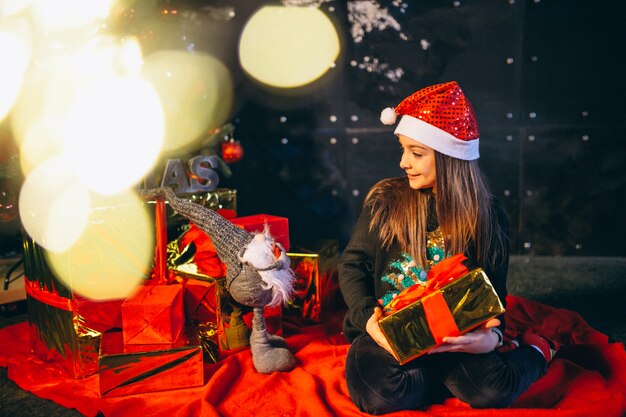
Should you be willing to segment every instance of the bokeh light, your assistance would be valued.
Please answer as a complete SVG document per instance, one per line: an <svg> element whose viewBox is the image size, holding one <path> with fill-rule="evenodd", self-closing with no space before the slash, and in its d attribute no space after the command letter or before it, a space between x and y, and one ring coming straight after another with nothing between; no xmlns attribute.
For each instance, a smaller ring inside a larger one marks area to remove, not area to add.
<svg viewBox="0 0 626 417"><path fill-rule="evenodd" d="M22 83L23 78L31 58L31 41L28 23L24 20L15 20L0 21L0 58L3 63L0 67L0 123L5 118L13 106L18 96Z"/></svg>
<svg viewBox="0 0 626 417"><path fill-rule="evenodd" d="M75 174L93 190L102 194L113 194L128 188L139 182L154 165L161 149L164 131L164 117L159 97L150 83L139 78L119 77L101 81L79 92L66 120L63 145L64 154Z"/></svg>
<svg viewBox="0 0 626 417"><path fill-rule="evenodd" d="M5 17L13 15L19 13L31 4L32 0L2 0L0 3L0 17Z"/></svg>
<svg viewBox="0 0 626 417"><path fill-rule="evenodd" d="M142 77L152 83L159 95L165 114L165 137L163 151L169 151L179 149L191 144L195 139L202 139L202 134L224 124L230 114L233 97L232 77L225 65L210 55L189 53L184 51L160 51L145 57L142 72Z"/></svg>
<svg viewBox="0 0 626 417"><path fill-rule="evenodd" d="M99 36L79 48L67 49L44 49L31 64L25 77L22 90L11 114L11 121L14 138L20 148L20 161L24 174L28 174L32 168L53 155L59 154L62 150L66 119L80 92L93 88L94 84L122 76L135 76L139 73L141 65L141 51L135 37L122 41L110 36Z"/></svg>
<svg viewBox="0 0 626 417"><path fill-rule="evenodd" d="M45 32L65 31L65 30L83 27L102 20L108 16L114 0L83 0L79 1L73 0L32 0L32 10L39 27Z"/></svg>
<svg viewBox="0 0 626 417"><path fill-rule="evenodd" d="M92 299L100 300L125 298L147 277L151 269L155 242L154 233L154 225L151 221L145 205L133 192L127 191L109 196L91 195L91 209L88 222L79 240L67 250L62 253L47 252L46 256L56 275L70 288L79 294Z"/></svg>
<svg viewBox="0 0 626 417"><path fill-rule="evenodd" d="M339 39L335 27L325 14L316 7L294 7L266 6L257 11L246 24L242 33L239 44L239 56L242 67L250 76L262 83L273 87L292 88L309 84L325 74L333 65L339 54L340 48Z"/></svg>
<svg viewBox="0 0 626 417"><path fill-rule="evenodd" d="M11 122L14 139L20 148L20 157L23 171L25 175L34 167L49 157L60 152L64 118L74 98L76 89L85 81L81 78L76 70L76 62L73 55L64 51L47 51L34 60L26 74L22 90L11 114Z"/></svg>
<svg viewBox="0 0 626 417"><path fill-rule="evenodd" d="M22 223L27 233L40 245L50 251L57 252L63 252L76 242L82 233L87 223L90 202L87 188L76 178L68 168L66 163L61 158L53 158L35 168L24 181L19 198L19 211Z"/></svg>
<svg viewBox="0 0 626 417"><path fill-rule="evenodd" d="M60 158L61 148L60 139L56 133L62 130L61 120L45 119L36 121L27 131L26 135L20 143L20 163L22 171L25 176L29 174L41 164L52 158ZM56 123L58 129L50 129Z"/></svg>

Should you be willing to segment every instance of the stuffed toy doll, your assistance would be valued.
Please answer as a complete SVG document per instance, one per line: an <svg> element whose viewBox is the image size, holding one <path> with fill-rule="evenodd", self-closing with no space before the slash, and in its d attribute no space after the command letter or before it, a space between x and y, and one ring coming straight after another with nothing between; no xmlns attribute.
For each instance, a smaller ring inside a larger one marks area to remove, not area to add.
<svg viewBox="0 0 626 417"><path fill-rule="evenodd" d="M252 331L250 337L250 344L253 362L256 370L261 373L268 373L291 370L295 364L295 360L284 338L268 333L263 313L264 307L277 305L288 300L293 290L294 275L290 268L290 261L281 245L274 241L267 228L261 233L252 234L228 221L214 211L203 206L177 197L171 188L158 188L147 192L154 196L164 196L174 210L188 219L211 238L218 256L226 266L226 288L235 301L253 309Z"/></svg>

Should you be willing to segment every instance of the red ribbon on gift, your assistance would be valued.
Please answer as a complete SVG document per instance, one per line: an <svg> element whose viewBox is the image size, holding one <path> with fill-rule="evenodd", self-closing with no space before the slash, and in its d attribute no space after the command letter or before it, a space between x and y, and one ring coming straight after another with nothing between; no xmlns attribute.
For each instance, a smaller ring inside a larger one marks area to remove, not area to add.
<svg viewBox="0 0 626 417"><path fill-rule="evenodd" d="M28 279L24 279L26 293L31 297L36 300L56 308L71 312L76 310L76 305L75 300L62 297L56 292L51 292L41 288L40 287L37 281L32 281Z"/></svg>
<svg viewBox="0 0 626 417"><path fill-rule="evenodd" d="M393 299L385 309L386 316L421 299L428 325L437 344L441 344L444 337L461 335L440 289L468 273L468 269L462 262L467 259L464 254L457 254L443 260L429 270L427 277L426 285L416 284L404 290Z"/></svg>
<svg viewBox="0 0 626 417"><path fill-rule="evenodd" d="M156 235L155 239L156 243L155 251L154 270L152 278L156 280L156 284L160 285L169 284L169 277L167 273L167 245L168 241L167 232L167 217L164 197L159 196L155 198L156 203L155 208L155 221Z"/></svg>

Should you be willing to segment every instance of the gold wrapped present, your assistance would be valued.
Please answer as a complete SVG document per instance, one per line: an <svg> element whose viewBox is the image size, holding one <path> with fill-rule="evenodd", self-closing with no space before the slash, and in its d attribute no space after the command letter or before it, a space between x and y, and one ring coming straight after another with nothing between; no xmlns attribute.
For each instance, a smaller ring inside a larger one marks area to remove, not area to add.
<svg viewBox="0 0 626 417"><path fill-rule="evenodd" d="M58 364L64 368L75 378L82 378L97 372L98 352L102 331L121 326L121 300L105 301L98 302L80 297L61 282L51 269L45 257L45 250L38 245L28 236L24 236L25 279L30 337L31 351L40 359Z"/></svg>
<svg viewBox="0 0 626 417"><path fill-rule="evenodd" d="M204 382L202 345L195 330L187 328L172 344L160 344L128 345L123 343L122 331L103 332L99 355L99 384L101 397L110 397L166 390L201 386Z"/></svg>
<svg viewBox="0 0 626 417"><path fill-rule="evenodd" d="M404 364L443 343L442 339L447 336L457 336L470 331L504 312L504 307L483 269L477 268L458 276L444 275L438 282L432 280L424 287L418 288L414 295L417 299L388 314L379 321L380 327L401 364ZM397 305L403 304L402 294L394 299Z"/></svg>
<svg viewBox="0 0 626 417"><path fill-rule="evenodd" d="M324 240L315 243L305 248L297 248L297 251L287 253L291 262L291 268L294 272L295 277L294 288L294 293L285 308L285 318L290 320L299 325L303 320L317 323L327 321L333 313L343 308L343 300L340 294L338 282L338 272L337 267L339 255L338 242L334 240Z"/></svg>

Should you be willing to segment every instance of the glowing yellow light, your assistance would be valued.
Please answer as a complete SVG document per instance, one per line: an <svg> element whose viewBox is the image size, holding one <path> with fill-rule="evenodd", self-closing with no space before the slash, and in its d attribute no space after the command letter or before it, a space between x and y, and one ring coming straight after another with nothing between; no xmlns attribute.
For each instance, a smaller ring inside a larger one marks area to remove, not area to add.
<svg viewBox="0 0 626 417"><path fill-rule="evenodd" d="M26 175L33 165L49 157L48 151L60 150L65 120L79 92L92 87L94 83L120 76L136 76L141 70L141 51L137 42L133 37L122 42L112 37L99 36L78 48L62 50L48 50L32 63L25 77L19 97L13 109L11 117L12 128L16 141L23 148L21 152L22 168Z"/></svg>
<svg viewBox="0 0 626 417"><path fill-rule="evenodd" d="M227 119L230 113L232 104L232 81L228 69L218 60L208 55L190 53L182 51L161 51L145 57L142 75L145 79L152 83L160 96L165 114L165 122L166 130L164 144L164 150L171 150L183 147L195 140L204 132L209 129L221 126Z"/></svg>
<svg viewBox="0 0 626 417"><path fill-rule="evenodd" d="M49 140L59 134L58 121L62 119L73 99L76 81L78 77L71 77L75 75L69 54L60 53L55 55L43 55L31 65L24 79L23 87L12 113L11 120L14 136L19 146L29 134L29 130L38 129L41 133L31 134L31 142L34 136L40 137L43 132Z"/></svg>
<svg viewBox="0 0 626 417"><path fill-rule="evenodd" d="M66 121L63 146L64 154L75 174L93 190L102 194L112 194L128 188L137 183L153 166L161 149L164 131L163 111L157 94L151 84L141 79L120 77L101 81L78 93L73 108L69 111Z"/></svg>
<svg viewBox="0 0 626 417"><path fill-rule="evenodd" d="M89 298L100 300L125 298L140 284L149 273L154 252L154 227L145 208L139 198L129 191L111 196L92 195L92 207L88 222L84 232L78 241L64 253L47 253L48 260L57 276L67 285L78 293Z"/></svg>
<svg viewBox="0 0 626 417"><path fill-rule="evenodd" d="M330 20L316 7L292 7L266 6L257 11L247 23L242 33L239 44L239 56L242 67L253 78L267 85L282 88L290 88L305 85L319 78L331 68L339 53L339 39L335 28Z"/></svg>
<svg viewBox="0 0 626 417"><path fill-rule="evenodd" d="M2 0L0 3L0 16L4 16L4 17L13 15L18 13L23 10L31 4L31 0Z"/></svg>
<svg viewBox="0 0 626 417"><path fill-rule="evenodd" d="M124 40L120 46L118 54L118 61L120 66L127 75L138 76L140 75L143 59L140 44L136 38L131 38Z"/></svg>
<svg viewBox="0 0 626 417"><path fill-rule="evenodd" d="M60 137L56 136L54 132L60 132L62 128L60 124L61 120L44 118L33 123L26 132L24 137L20 142L20 163L23 174L28 175L32 170L52 157L58 157L62 150ZM54 129L55 121L57 126Z"/></svg>
<svg viewBox="0 0 626 417"><path fill-rule="evenodd" d="M64 161L58 158L54 158L39 166L25 180L20 193L19 204L20 218L25 229L32 238L40 245L50 251L61 252L67 249L77 241L86 226L89 213L89 197L87 189L68 169Z"/></svg>
<svg viewBox="0 0 626 417"><path fill-rule="evenodd" d="M21 87L23 78L31 57L31 47L27 21L16 20L10 23L6 22L0 24L0 53L3 63L0 67L0 122L4 119L14 105Z"/></svg>
<svg viewBox="0 0 626 417"><path fill-rule="evenodd" d="M114 0L83 0L79 2L75 0L32 0L32 5L33 13L37 20L39 26L45 31L57 31L76 28L107 18Z"/></svg>

